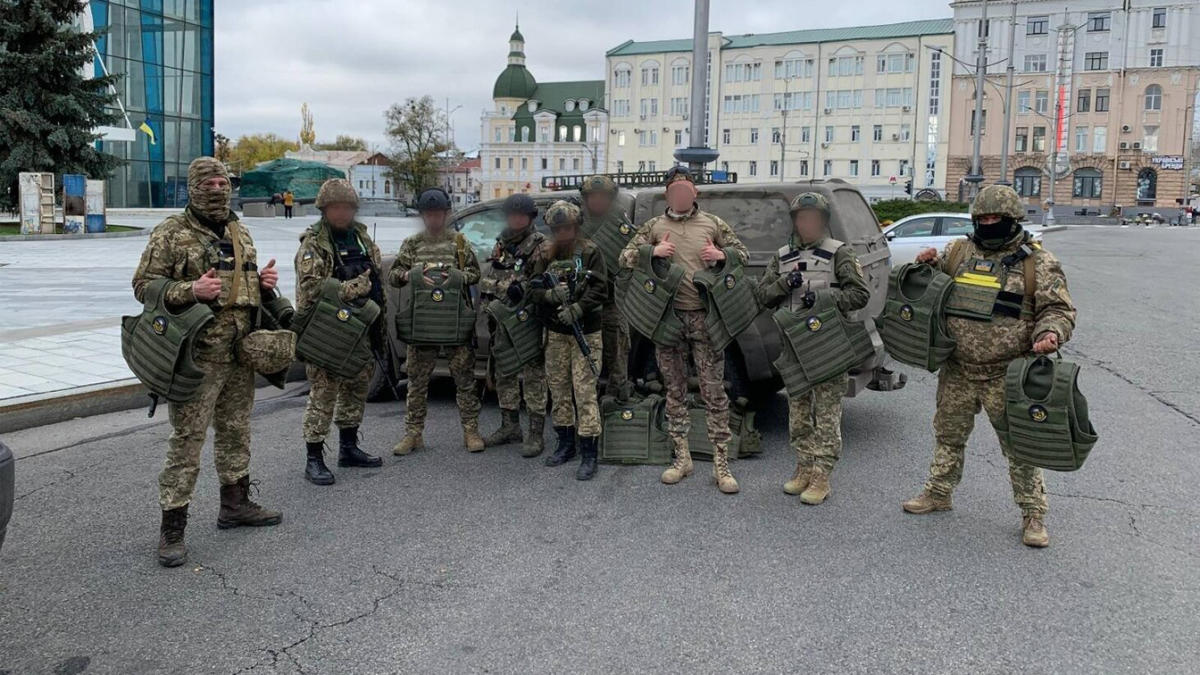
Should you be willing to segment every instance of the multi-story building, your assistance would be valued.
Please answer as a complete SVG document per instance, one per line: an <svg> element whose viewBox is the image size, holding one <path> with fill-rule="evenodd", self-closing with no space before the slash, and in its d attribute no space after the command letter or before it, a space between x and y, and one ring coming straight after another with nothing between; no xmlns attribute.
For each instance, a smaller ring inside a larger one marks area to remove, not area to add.
<svg viewBox="0 0 1200 675"><path fill-rule="evenodd" d="M188 164L196 157L213 154L214 98L213 73L213 0L92 0L89 7L93 26L102 33L97 41L98 65L121 77L116 90L134 130L144 122L153 132L153 137L140 132L131 140L103 140L99 149L126 160L107 181L107 204L116 207L177 207L187 203L186 181Z"/></svg>
<svg viewBox="0 0 1200 675"><path fill-rule="evenodd" d="M451 196L452 206L457 209L478 201L480 186L477 181L477 176L482 165L481 159L477 157L464 159L451 165L439 169L440 182L441 186Z"/></svg>
<svg viewBox="0 0 1200 675"><path fill-rule="evenodd" d="M1007 178L1031 204L1045 203L1050 197L1050 174L1054 171L1056 213L1072 207L1106 211L1114 206L1174 206L1186 193L1186 159L1200 70L1195 41L1200 40L1200 5L1190 0L1074 0L1068 4L1049 0L1016 1L1015 37L1012 46L1015 80L1011 130L1003 128L1007 60L1014 3L988 1L988 22L983 24L980 0L953 2L957 59L974 65L980 36L987 36L989 68L980 121L982 172L985 184ZM947 192L969 194L962 180L971 173L975 82L971 70L957 65L952 86L950 170L946 177ZM1002 140L1009 133L1009 176L1000 176Z"/></svg>
<svg viewBox="0 0 1200 675"><path fill-rule="evenodd" d="M524 39L518 27L509 38L508 67L498 76L493 89L493 109L484 112L481 119L480 174L480 197L487 199L540 189L542 178L556 174L589 173L607 165L605 140L608 124L608 113L604 108L604 81L537 82L525 65Z"/></svg>
<svg viewBox="0 0 1200 675"><path fill-rule="evenodd" d="M915 190L943 188L948 135L949 56L955 46L950 18L884 25L727 36L715 31L708 38L710 68L700 75L706 78L706 144L721 152L714 169L738 172L739 183L838 177L857 184L872 198L903 195L904 184L911 179ZM608 172L660 171L673 164L674 150L689 145L690 81L696 75L691 63L692 39L624 43L607 52L607 105L611 120L608 142Z"/></svg>

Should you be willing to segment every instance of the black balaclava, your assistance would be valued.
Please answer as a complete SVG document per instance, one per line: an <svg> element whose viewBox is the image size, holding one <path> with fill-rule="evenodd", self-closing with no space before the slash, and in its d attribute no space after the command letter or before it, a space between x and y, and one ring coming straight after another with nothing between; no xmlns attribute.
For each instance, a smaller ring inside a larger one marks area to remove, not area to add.
<svg viewBox="0 0 1200 675"><path fill-rule="evenodd" d="M986 225L982 224L977 220L974 221L974 232L971 238L977 245L986 250L994 250L1002 248L1014 238L1020 229L1019 223L1013 218L1009 216L1003 216L998 222Z"/></svg>

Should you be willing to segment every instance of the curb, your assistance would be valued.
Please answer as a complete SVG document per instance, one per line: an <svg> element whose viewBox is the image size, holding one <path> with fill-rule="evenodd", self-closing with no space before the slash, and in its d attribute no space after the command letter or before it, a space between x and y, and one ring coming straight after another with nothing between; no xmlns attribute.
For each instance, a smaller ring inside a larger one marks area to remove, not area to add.
<svg viewBox="0 0 1200 675"><path fill-rule="evenodd" d="M85 417L130 409L148 404L147 391L135 378L73 389L67 393L57 392L38 394L0 401L0 433L7 433L38 426L56 423L79 417Z"/></svg>
<svg viewBox="0 0 1200 675"><path fill-rule="evenodd" d="M139 228L133 231L69 234L36 234L0 235L0 242L19 241L44 241L90 239L104 239L127 238L145 236L149 234L151 228Z"/></svg>

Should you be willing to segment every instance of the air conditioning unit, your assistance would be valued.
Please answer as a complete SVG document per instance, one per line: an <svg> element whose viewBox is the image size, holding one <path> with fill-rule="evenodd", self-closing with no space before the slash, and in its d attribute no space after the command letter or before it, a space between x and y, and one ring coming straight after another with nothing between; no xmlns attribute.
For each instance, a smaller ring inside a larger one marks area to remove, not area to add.
<svg viewBox="0 0 1200 675"><path fill-rule="evenodd" d="M833 113L833 109L829 108L824 108L824 114L828 115Z"/></svg>
<svg viewBox="0 0 1200 675"><path fill-rule="evenodd" d="M911 106L906 105L902 107L902 111L906 113L911 112L912 109Z"/></svg>
<svg viewBox="0 0 1200 675"><path fill-rule="evenodd" d="M823 149L828 149L826 148L830 147L830 143L828 142L823 142L822 141L821 146Z"/></svg>
<svg viewBox="0 0 1200 675"><path fill-rule="evenodd" d="M1129 170L1131 167L1131 161L1120 161L1119 164L1119 168L1123 170Z"/></svg>
<svg viewBox="0 0 1200 675"><path fill-rule="evenodd" d="M1134 142L1132 145L1132 149L1135 150L1141 150L1142 146L1142 143L1138 142Z"/></svg>
<svg viewBox="0 0 1200 675"><path fill-rule="evenodd" d="M1121 132L1124 133L1130 133L1132 129L1130 125L1123 125L1121 128Z"/></svg>
<svg viewBox="0 0 1200 675"><path fill-rule="evenodd" d="M893 135L892 133L892 139L893 141L897 141L901 138L900 137L898 133L894 133Z"/></svg>
<svg viewBox="0 0 1200 675"><path fill-rule="evenodd" d="M1129 142L1120 142L1119 145L1119 149L1123 150L1127 150L1129 146Z"/></svg>

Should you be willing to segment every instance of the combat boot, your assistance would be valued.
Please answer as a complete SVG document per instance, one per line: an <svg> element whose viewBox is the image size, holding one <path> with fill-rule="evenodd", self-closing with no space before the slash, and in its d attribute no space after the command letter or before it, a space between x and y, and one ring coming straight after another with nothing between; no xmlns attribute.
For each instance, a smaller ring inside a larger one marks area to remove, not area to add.
<svg viewBox="0 0 1200 675"><path fill-rule="evenodd" d="M1044 523L1044 516L1036 513L1033 513L1023 516L1023 527L1022 540L1023 544L1030 547L1041 548L1047 547L1049 544L1048 532Z"/></svg>
<svg viewBox="0 0 1200 675"><path fill-rule="evenodd" d="M544 441L545 414L529 413L529 417L528 430L525 438L521 454L524 457L530 458L538 456L543 453L545 445Z"/></svg>
<svg viewBox="0 0 1200 675"><path fill-rule="evenodd" d="M327 467L324 461L324 442L307 442L307 460L305 472L305 478L310 482L316 485L330 485L335 483L335 476Z"/></svg>
<svg viewBox="0 0 1200 675"><path fill-rule="evenodd" d="M728 494L735 494L739 492L740 488L738 483L729 470L727 449L723 443L721 444L716 444L713 460L713 476L717 482L719 490L723 493Z"/></svg>
<svg viewBox="0 0 1200 675"><path fill-rule="evenodd" d="M800 495L808 487L812 471L812 466L798 462L796 469L791 479L784 483L783 489L786 494L793 495Z"/></svg>
<svg viewBox="0 0 1200 675"><path fill-rule="evenodd" d="M417 430L409 429L404 436L393 448L393 454L399 456L407 455L414 450L424 448L423 436L421 430Z"/></svg>
<svg viewBox="0 0 1200 675"><path fill-rule="evenodd" d="M577 452L575 434L575 427L571 426L554 426L559 441L553 454L544 460L544 465L550 467L558 466L567 462L574 458Z"/></svg>
<svg viewBox="0 0 1200 675"><path fill-rule="evenodd" d="M374 468L382 466L382 459L364 452L358 446L358 427L348 427L339 430L339 450L338 467L345 467Z"/></svg>
<svg viewBox="0 0 1200 675"><path fill-rule="evenodd" d="M942 511L951 510L952 506L952 502L950 497L940 497L932 494L927 490L923 490L922 493L915 497L902 503L903 510L909 513L919 515L931 513L937 511Z"/></svg>
<svg viewBox="0 0 1200 675"><path fill-rule="evenodd" d="M598 453L598 437L581 437L579 441L581 461L576 473L576 480L585 481L592 479L596 473L597 469Z"/></svg>
<svg viewBox="0 0 1200 675"><path fill-rule="evenodd" d="M670 485L677 484L684 478L692 474L694 469L686 437L682 438L672 439L674 456L672 465L663 472L660 479L662 483Z"/></svg>
<svg viewBox="0 0 1200 675"><path fill-rule="evenodd" d="M501 409L502 421L501 426L494 432L485 438L484 442L487 447L493 447L515 442L519 442L523 440L521 429L519 411Z"/></svg>
<svg viewBox="0 0 1200 675"><path fill-rule="evenodd" d="M819 467L813 467L811 472L808 487L800 494L800 501L805 504L812 505L817 505L823 503L830 493L829 472Z"/></svg>
<svg viewBox="0 0 1200 675"><path fill-rule="evenodd" d="M473 453L483 451L486 446L484 440L478 431L477 423L473 424L463 424L463 431L464 445L468 451Z"/></svg>
<svg viewBox="0 0 1200 675"><path fill-rule="evenodd" d="M249 499L250 488L252 484L248 476L244 476L235 483L228 485L221 485L220 490L221 503L218 520L218 528L225 529L247 526L273 526L279 524L283 518L281 512L266 509Z"/></svg>
<svg viewBox="0 0 1200 675"><path fill-rule="evenodd" d="M159 564L165 567L175 567L184 564L187 559L187 551L184 539L184 534L186 526L188 505L179 508L163 511L160 529L160 539L157 551L158 560Z"/></svg>

